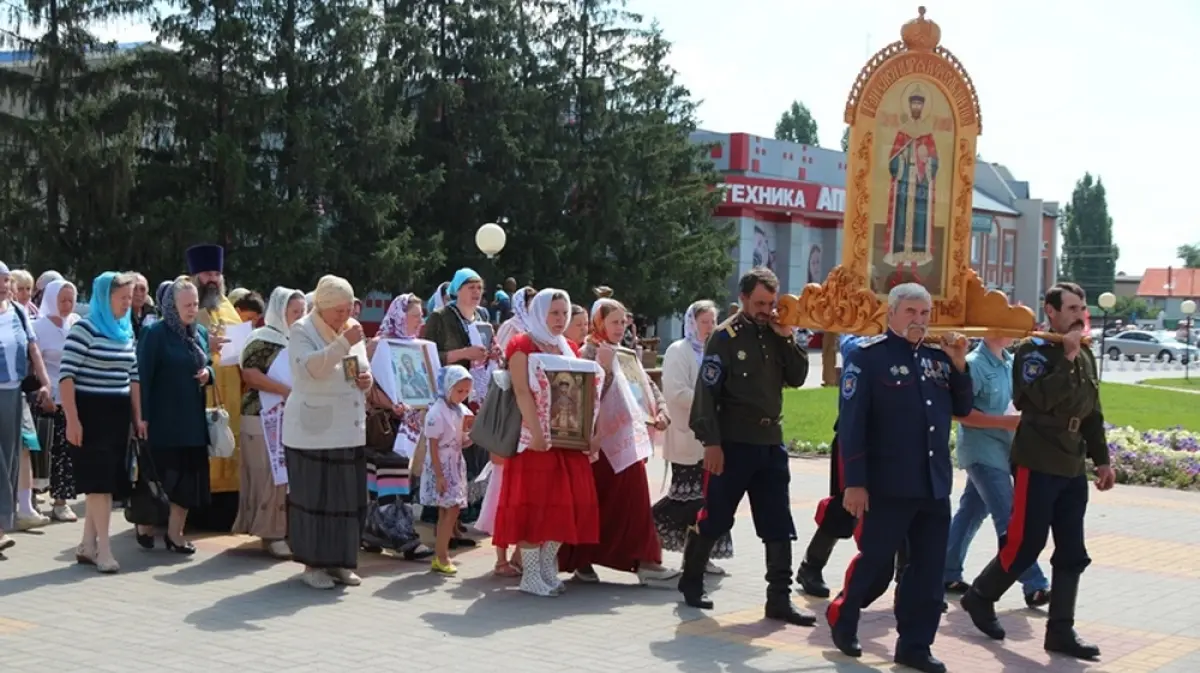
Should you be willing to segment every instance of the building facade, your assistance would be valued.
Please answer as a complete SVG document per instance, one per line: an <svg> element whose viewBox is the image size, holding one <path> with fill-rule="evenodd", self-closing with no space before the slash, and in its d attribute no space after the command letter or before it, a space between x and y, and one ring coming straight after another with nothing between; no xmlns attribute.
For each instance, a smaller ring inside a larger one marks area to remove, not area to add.
<svg viewBox="0 0 1200 673"><path fill-rule="evenodd" d="M755 265L766 265L778 274L783 292L800 295L806 283L822 282L841 257L847 155L843 152L740 133L694 132L691 141L709 147L709 157L723 177L724 198L713 216L733 223L739 242L731 253L738 264L728 283L730 301L736 301L736 279ZM1016 180L1006 167L980 160L977 164L973 204L971 265L989 288L1006 292L1011 302L1025 304L1040 313L1042 293L1056 281L1059 204L1032 197L1028 183ZM677 319L664 326L668 339L677 337Z"/></svg>

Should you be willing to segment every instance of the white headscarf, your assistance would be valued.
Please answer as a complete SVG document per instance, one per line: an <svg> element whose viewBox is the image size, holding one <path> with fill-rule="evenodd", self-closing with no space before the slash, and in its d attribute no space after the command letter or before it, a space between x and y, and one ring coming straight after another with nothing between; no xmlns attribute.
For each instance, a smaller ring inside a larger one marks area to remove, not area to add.
<svg viewBox="0 0 1200 673"><path fill-rule="evenodd" d="M438 394L449 403L449 395L452 388L458 383L464 380L471 380L472 376L468 370L460 365L449 365L440 370L437 383L439 388Z"/></svg>
<svg viewBox="0 0 1200 673"><path fill-rule="evenodd" d="M50 270L42 273L37 280L35 286L35 291L40 291L45 292L48 287L52 282L64 280L63 276L58 271Z"/></svg>
<svg viewBox="0 0 1200 673"><path fill-rule="evenodd" d="M569 308L571 301L568 293L564 290L552 288L547 288L538 292L530 304L527 319L528 333L535 342L545 346L557 346L562 356L570 358L576 357L564 335L553 336L548 327L548 315L552 304L556 297L564 300Z"/></svg>
<svg viewBox="0 0 1200 673"><path fill-rule="evenodd" d="M437 289L431 299L431 307L430 312L443 308L446 304L446 299L442 294L448 290L450 283L448 282L443 282Z"/></svg>
<svg viewBox="0 0 1200 673"><path fill-rule="evenodd" d="M698 363L702 361L706 344L704 340L700 339L698 332L697 315L709 310L715 312L715 305L709 301L701 300L690 305L685 315L684 322L684 338L691 346L695 354Z"/></svg>
<svg viewBox="0 0 1200 673"><path fill-rule="evenodd" d="M76 292L78 298L77 288L71 282L60 279L51 281L44 289L42 299L39 308L39 315L46 318L55 317L63 318L64 322L70 316L63 316L59 314L57 302L59 295L64 288L69 287Z"/></svg>
<svg viewBox="0 0 1200 673"><path fill-rule="evenodd" d="M273 290L268 301L264 318L264 326L256 329L247 337L246 345L257 340L281 346L287 348L289 329L286 318L287 305L294 299L298 298L303 299L304 295L301 291L280 286ZM247 349L243 348L239 361L239 365L244 367L244 356Z"/></svg>

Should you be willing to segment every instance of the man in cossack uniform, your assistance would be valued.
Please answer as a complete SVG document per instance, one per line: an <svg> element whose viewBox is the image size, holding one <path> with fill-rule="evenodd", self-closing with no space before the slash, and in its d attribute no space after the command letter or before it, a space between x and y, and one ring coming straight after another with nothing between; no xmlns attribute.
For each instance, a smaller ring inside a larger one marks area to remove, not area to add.
<svg viewBox="0 0 1200 673"><path fill-rule="evenodd" d="M852 538L858 522L842 505L842 496L845 486L841 470L839 441L835 422L835 434L831 444L830 465L830 496L819 501L814 519L818 527L811 538L804 557L797 571L796 580L802 593L819 598L828 598L831 592L823 576L823 571L838 541ZM897 552L894 566L881 573L878 583L870 589L862 607L866 608L885 593L892 580L893 571L897 585L907 565L907 542ZM840 337L839 350L843 363L847 361L851 352L870 337L844 335ZM946 611L947 606L943 600L942 611ZM839 416L842 402L839 397Z"/></svg>
<svg viewBox="0 0 1200 673"><path fill-rule="evenodd" d="M789 460L781 431L783 387L802 387L809 371L805 348L796 342L792 329L776 323L774 312L779 280L769 269L757 267L740 279L741 310L717 327L705 346L688 425L705 448L704 506L696 526L690 528L684 550L684 565L678 587L688 606L710 610L714 605L705 592L704 577L714 543L732 529L735 514L743 498L749 493L754 526L765 547L767 591L765 617L799 626L814 626L816 619L814 614L797 609L791 601L793 521L790 513Z"/></svg>
<svg viewBox="0 0 1200 673"><path fill-rule="evenodd" d="M894 287L888 295L888 333L861 342L844 365L841 383L842 407L838 423L844 488L843 507L858 519L859 554L851 562L844 587L826 611L835 646L850 657L862 656L856 630L863 606L889 573L896 554L907 541L910 564L899 581L895 608L898 636L894 662L928 673L943 673L947 669L930 651L942 615L944 563L950 516L951 470L949 440L953 416L966 416L972 408L973 390L966 363L967 341L960 335L947 335L941 348L924 344L933 300L922 285L907 282Z"/></svg>
<svg viewBox="0 0 1200 673"><path fill-rule="evenodd" d="M1046 292L1044 308L1053 332L1064 335L1060 344L1036 337L1027 339L1018 347L1013 368L1013 404L1022 414L1011 449L1015 487L1012 515L1001 550L974 582L961 603L978 629L997 641L1006 635L995 614L995 603L1040 556L1052 528L1056 546L1050 561L1053 569L1044 650L1090 660L1100 656L1099 648L1078 638L1073 626L1081 573L1091 563L1085 545L1083 524L1088 500L1088 483L1084 458L1089 456L1096 467L1096 487L1105 492L1116 483L1109 457L1099 394L1099 382L1094 354L1081 343L1086 311L1086 294L1076 283L1060 282Z"/></svg>

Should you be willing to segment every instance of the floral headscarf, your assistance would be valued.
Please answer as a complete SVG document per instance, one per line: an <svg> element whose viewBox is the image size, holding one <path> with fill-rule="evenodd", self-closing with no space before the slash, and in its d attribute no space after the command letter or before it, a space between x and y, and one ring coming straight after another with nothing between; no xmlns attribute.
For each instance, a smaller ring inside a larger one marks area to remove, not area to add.
<svg viewBox="0 0 1200 673"><path fill-rule="evenodd" d="M458 383L464 380L471 380L472 376L467 369L459 365L449 365L440 370L438 378L438 392L440 396L448 402L451 389Z"/></svg>
<svg viewBox="0 0 1200 673"><path fill-rule="evenodd" d="M705 343L699 336L698 331L697 318L698 314L708 311L715 311L715 307L709 302L701 301L697 301L690 305L684 317L684 337L691 346L695 354L698 363L702 361L704 355Z"/></svg>
<svg viewBox="0 0 1200 673"><path fill-rule="evenodd" d="M185 325L180 316L176 301L176 294L191 282L185 281L176 281L163 293L162 302L163 321L168 329L183 339L185 343L189 344L195 367L198 369L205 366L208 360L208 355L200 344L197 326L195 322Z"/></svg>
<svg viewBox="0 0 1200 673"><path fill-rule="evenodd" d="M512 299L511 304L515 328L523 332L528 332L529 302L526 301L527 297L531 298L536 293L532 287L527 286L517 291Z"/></svg>
<svg viewBox="0 0 1200 673"><path fill-rule="evenodd" d="M412 293L405 293L393 299L381 324L377 335L384 338L411 339L418 335L407 333L407 312L413 301L417 299Z"/></svg>
<svg viewBox="0 0 1200 673"><path fill-rule="evenodd" d="M605 307L615 310L625 310L624 306L617 300L605 297L597 300L593 303L590 314L590 331L588 339L594 343L609 343L614 346L620 344L613 344L608 340L604 323L607 316L612 314L611 309L606 315L603 310Z"/></svg>

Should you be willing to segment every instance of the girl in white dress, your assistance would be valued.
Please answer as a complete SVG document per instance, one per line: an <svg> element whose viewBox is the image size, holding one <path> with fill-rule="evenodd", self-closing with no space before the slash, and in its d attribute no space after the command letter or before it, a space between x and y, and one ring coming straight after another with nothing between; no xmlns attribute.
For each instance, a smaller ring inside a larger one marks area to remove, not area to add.
<svg viewBox="0 0 1200 673"><path fill-rule="evenodd" d="M427 441L423 475L433 475L433 479L425 478L421 480L420 499L422 506L439 508L435 548L436 553L431 565L433 572L454 576L458 571L449 558L450 542L455 532L460 509L467 505L469 485L463 447L471 444L464 421L472 414L464 404L471 393L473 384L471 374L462 366L453 365L442 368L439 384L440 397L427 411L424 430Z"/></svg>

